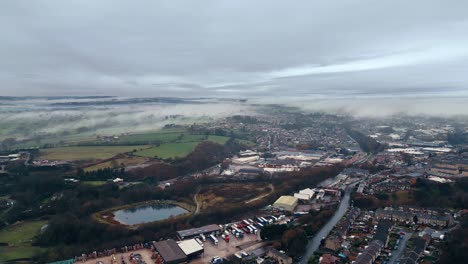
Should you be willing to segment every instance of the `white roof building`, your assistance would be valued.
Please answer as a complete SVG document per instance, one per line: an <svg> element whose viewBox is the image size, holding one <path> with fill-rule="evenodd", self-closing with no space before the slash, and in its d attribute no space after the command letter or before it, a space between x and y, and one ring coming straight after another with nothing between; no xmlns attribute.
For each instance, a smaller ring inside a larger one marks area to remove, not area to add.
<svg viewBox="0 0 468 264"><path fill-rule="evenodd" d="M294 197L300 200L304 200L308 201L310 200L310 196L306 194L296 193L295 192Z"/></svg>
<svg viewBox="0 0 468 264"><path fill-rule="evenodd" d="M178 245L187 256L188 256L200 253L204 251L204 248L194 239L188 239L190 240L186 240L178 242Z"/></svg>
<svg viewBox="0 0 468 264"><path fill-rule="evenodd" d="M299 191L300 194L304 194L309 195L310 198L312 198L315 193L315 191L309 188L304 189Z"/></svg>

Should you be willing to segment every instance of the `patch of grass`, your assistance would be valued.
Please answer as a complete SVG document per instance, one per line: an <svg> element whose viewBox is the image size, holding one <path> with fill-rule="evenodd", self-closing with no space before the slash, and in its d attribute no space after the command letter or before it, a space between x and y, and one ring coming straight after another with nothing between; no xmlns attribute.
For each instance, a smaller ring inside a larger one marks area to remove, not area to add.
<svg viewBox="0 0 468 264"><path fill-rule="evenodd" d="M55 160L91 160L106 159L111 158L118 154L123 153L130 152L135 149L139 150L142 146L129 145L131 146L82 146L64 147L45 149L41 150L40 158L44 159Z"/></svg>
<svg viewBox="0 0 468 264"><path fill-rule="evenodd" d="M150 133L138 134L123 136L114 142L117 144L136 144L134 145L143 144L168 143L176 140L183 135L182 131L171 131L173 132L169 132L161 133L163 132L155 133Z"/></svg>
<svg viewBox="0 0 468 264"><path fill-rule="evenodd" d="M0 230L0 243L6 243L14 245L29 244L32 239L36 235L40 232L40 228L46 224L46 221L29 221L23 222L18 224L12 225Z"/></svg>
<svg viewBox="0 0 468 264"><path fill-rule="evenodd" d="M135 155L145 157L158 157L163 159L174 158L181 158L185 157L189 154L194 151L195 147L200 143L198 142L183 142L179 143L171 143L161 144L160 146L147 149L134 153Z"/></svg>
<svg viewBox="0 0 468 264"><path fill-rule="evenodd" d="M117 166L118 167L125 166L137 165L140 164L144 163L147 159L145 157L133 156L127 156L129 157L115 159L96 164L92 166L84 168L85 171L94 171L99 169L110 168L114 168L116 164Z"/></svg>
<svg viewBox="0 0 468 264"><path fill-rule="evenodd" d="M223 145L231 138L228 137L220 136L210 135L207 140L210 141Z"/></svg>
<svg viewBox="0 0 468 264"><path fill-rule="evenodd" d="M82 181L81 183L85 185L92 186L101 186L107 183L106 181Z"/></svg>
<svg viewBox="0 0 468 264"><path fill-rule="evenodd" d="M229 139L229 137L208 135L210 136L200 135L191 135L185 134L175 142L167 143L159 145L159 146L147 149L141 151L137 151L134 155L145 157L149 157L153 158L156 157L164 159L173 158L183 158L193 152L197 145L206 140L214 142L220 144L225 144Z"/></svg>
<svg viewBox="0 0 468 264"><path fill-rule="evenodd" d="M21 259L29 259L43 251L44 249L38 247L26 246L10 247L6 247L0 246L0 263L2 263L8 261L16 260Z"/></svg>

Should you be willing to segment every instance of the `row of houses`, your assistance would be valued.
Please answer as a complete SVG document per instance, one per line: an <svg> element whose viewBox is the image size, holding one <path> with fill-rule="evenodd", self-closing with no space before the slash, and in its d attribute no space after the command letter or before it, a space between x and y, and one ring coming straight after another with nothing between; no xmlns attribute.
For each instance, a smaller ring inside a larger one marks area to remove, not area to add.
<svg viewBox="0 0 468 264"><path fill-rule="evenodd" d="M372 240L363 252L358 256L353 264L372 264L377 258L380 254L382 250L388 245L390 232L393 227L393 223L389 220L380 220L378 224L377 228Z"/></svg>
<svg viewBox="0 0 468 264"><path fill-rule="evenodd" d="M453 225L454 221L452 216L449 214L442 214L438 212L426 210L410 208L402 208L396 209L388 207L383 209L381 208L377 209L376 214L377 219L385 219L400 222L413 222L417 219L417 223L429 225L434 226L444 227Z"/></svg>
<svg viewBox="0 0 468 264"><path fill-rule="evenodd" d="M351 226L361 211L357 208L353 207L348 212L344 218L340 221L334 230L332 235L329 236L325 241L325 248L327 248L334 251L338 250L341 246L341 242L342 240L346 235L348 230Z"/></svg>
<svg viewBox="0 0 468 264"><path fill-rule="evenodd" d="M413 239L412 244L413 244L413 248L405 253L404 256L400 259L399 263L402 264L414 264L418 263L418 261L423 254L430 241L430 240L429 236L422 236L424 237L420 237Z"/></svg>

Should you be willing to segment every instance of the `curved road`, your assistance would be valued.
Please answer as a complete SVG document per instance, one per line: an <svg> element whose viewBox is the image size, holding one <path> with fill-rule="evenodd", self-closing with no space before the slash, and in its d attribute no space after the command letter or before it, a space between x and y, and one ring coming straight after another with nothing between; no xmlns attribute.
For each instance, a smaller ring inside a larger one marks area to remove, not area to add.
<svg viewBox="0 0 468 264"><path fill-rule="evenodd" d="M319 248L322 238L327 237L328 235L341 218L344 216L349 207L350 201L350 194L353 188L352 187L348 187L345 192L345 194L342 198L339 207L332 218L327 222L311 240L309 240L307 247L306 252L300 262L302 264L306 264L311 256L313 256L314 252Z"/></svg>

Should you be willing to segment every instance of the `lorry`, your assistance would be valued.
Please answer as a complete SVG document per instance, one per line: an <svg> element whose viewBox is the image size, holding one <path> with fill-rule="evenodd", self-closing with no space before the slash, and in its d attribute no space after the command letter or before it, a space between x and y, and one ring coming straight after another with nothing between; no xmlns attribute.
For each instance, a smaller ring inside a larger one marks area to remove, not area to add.
<svg viewBox="0 0 468 264"><path fill-rule="evenodd" d="M206 239L205 235L201 234L200 233L200 237L204 243L206 240Z"/></svg>
<svg viewBox="0 0 468 264"><path fill-rule="evenodd" d="M218 243L219 243L217 239L214 235L211 235L209 236L211 240L214 245L218 245Z"/></svg>

